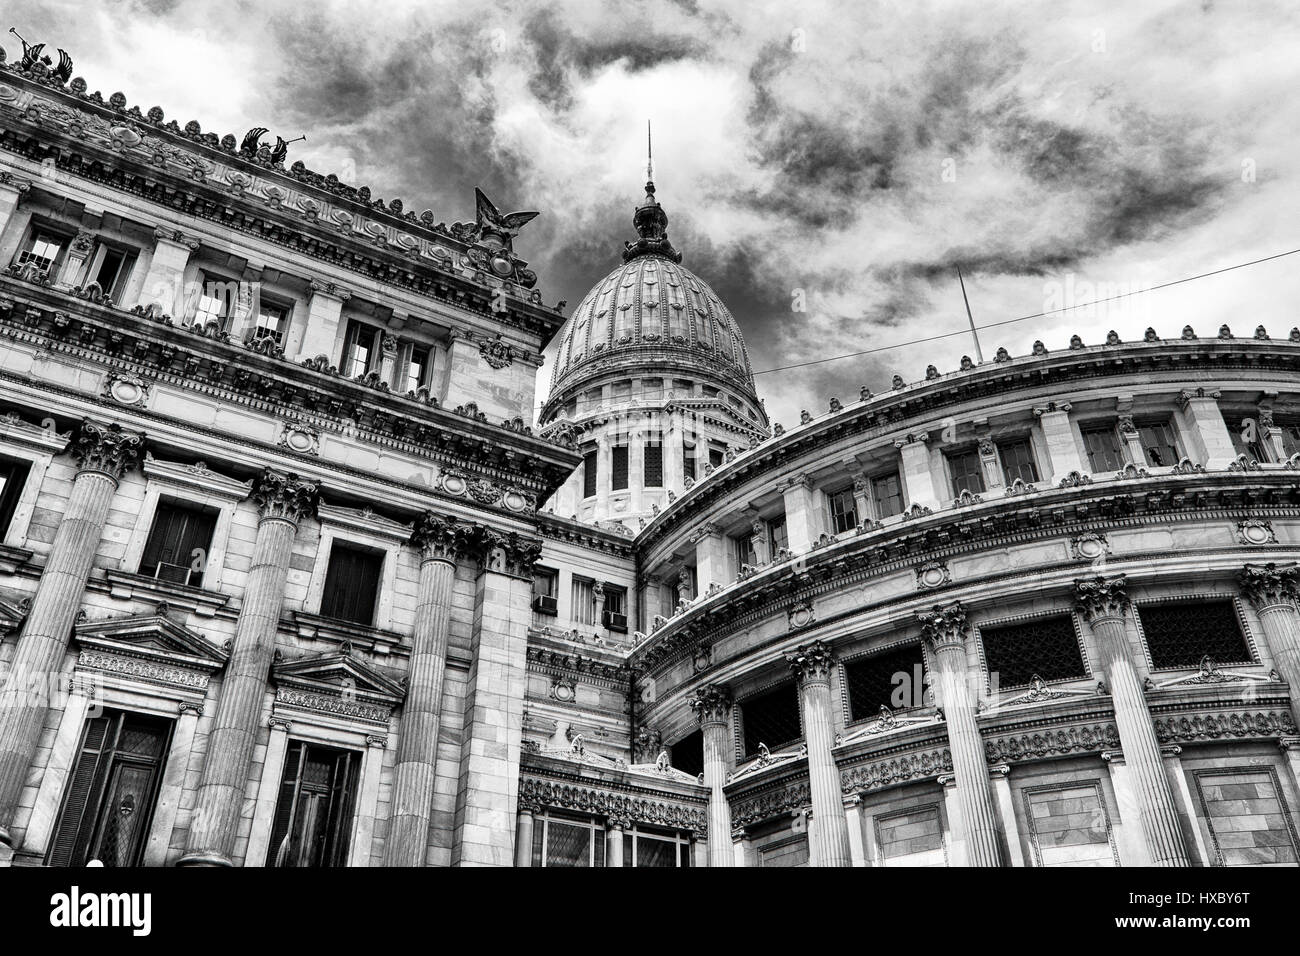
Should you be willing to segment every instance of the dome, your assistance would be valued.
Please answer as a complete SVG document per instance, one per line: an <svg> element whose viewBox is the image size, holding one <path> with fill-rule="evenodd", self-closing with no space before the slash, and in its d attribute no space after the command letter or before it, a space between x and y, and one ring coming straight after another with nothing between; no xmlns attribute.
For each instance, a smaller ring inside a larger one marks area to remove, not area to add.
<svg viewBox="0 0 1300 956"><path fill-rule="evenodd" d="M655 199L653 182L647 184L646 202L637 209L634 221L640 238L627 244L623 254L624 262L595 285L577 307L558 333L550 402L555 402L580 384L625 366L643 368L660 367L717 381L758 405L748 354L735 319L709 285L681 264L681 255L669 243L666 232L667 216Z"/></svg>

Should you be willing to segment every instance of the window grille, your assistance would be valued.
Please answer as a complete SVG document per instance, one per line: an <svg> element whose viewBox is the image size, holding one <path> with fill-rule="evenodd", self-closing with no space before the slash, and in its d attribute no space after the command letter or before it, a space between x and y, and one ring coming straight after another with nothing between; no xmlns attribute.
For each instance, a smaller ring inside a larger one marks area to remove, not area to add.
<svg viewBox="0 0 1300 956"><path fill-rule="evenodd" d="M1029 684L1035 675L1046 681L1061 680L1087 676L1072 618L1068 614L978 629L990 678L997 674L997 685L1003 688Z"/></svg>
<svg viewBox="0 0 1300 956"><path fill-rule="evenodd" d="M745 757L756 755L761 742L772 751L801 739L802 734L799 709L798 691L794 682L790 681L764 693L743 701L740 706Z"/></svg>
<svg viewBox="0 0 1300 956"><path fill-rule="evenodd" d="M603 825L595 819L563 817L546 812L535 817L533 843L533 866L580 868L601 867L605 866L605 831Z"/></svg>
<svg viewBox="0 0 1300 956"><path fill-rule="evenodd" d="M702 731L696 730L670 747L671 755L671 763L674 768L691 775L697 776L703 772L703 740Z"/></svg>
<svg viewBox="0 0 1300 956"><path fill-rule="evenodd" d="M844 669L849 701L850 719L856 722L879 715L881 706L887 706L891 710L902 710L926 705L922 648L918 643L896 648L874 656L860 658L847 662Z"/></svg>
<svg viewBox="0 0 1300 956"><path fill-rule="evenodd" d="M689 837L678 831L645 828L638 824L623 834L623 867L636 867L678 868L691 866Z"/></svg>
<svg viewBox="0 0 1300 956"><path fill-rule="evenodd" d="M1234 603L1231 599L1183 601L1140 606L1138 612L1153 666L1157 669L1199 666L1202 659L1208 655L1215 663L1251 663L1253 659L1247 640L1242 630Z"/></svg>

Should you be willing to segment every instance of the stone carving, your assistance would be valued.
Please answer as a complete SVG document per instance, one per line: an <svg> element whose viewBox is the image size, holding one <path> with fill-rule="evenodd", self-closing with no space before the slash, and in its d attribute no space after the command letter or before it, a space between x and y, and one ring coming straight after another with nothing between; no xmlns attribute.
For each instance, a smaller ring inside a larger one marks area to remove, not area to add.
<svg viewBox="0 0 1300 956"><path fill-rule="evenodd" d="M953 644L963 645L970 628L964 607L960 602L954 602L946 606L935 605L931 612L920 612L917 617L922 629L922 635L934 651Z"/></svg>
<svg viewBox="0 0 1300 956"><path fill-rule="evenodd" d="M725 685L713 684L701 687L688 702L701 725L712 723L726 723L730 716L732 705L732 697L730 691Z"/></svg>
<svg viewBox="0 0 1300 956"><path fill-rule="evenodd" d="M139 460L144 446L144 435L137 433L124 431L119 424L113 423L106 425L87 419L82 422L70 448L80 471L101 472L119 481Z"/></svg>
<svg viewBox="0 0 1300 956"><path fill-rule="evenodd" d="M504 340L499 332L495 338L481 340L479 344L479 351L484 360L493 368L498 370L509 366L514 362L514 348Z"/></svg>
<svg viewBox="0 0 1300 956"><path fill-rule="evenodd" d="M1075 582L1075 609L1090 623L1108 618L1122 616L1129 606L1125 575L1121 575L1111 578L1105 578L1098 576L1091 580L1079 580Z"/></svg>
<svg viewBox="0 0 1300 956"><path fill-rule="evenodd" d="M300 454L319 455L320 437L319 430L303 419L296 418L283 421L278 444Z"/></svg>
<svg viewBox="0 0 1300 956"><path fill-rule="evenodd" d="M817 641L801 646L795 652L784 656L796 677L802 684L817 683L829 683L830 676L835 660L828 645L821 641Z"/></svg>
<svg viewBox="0 0 1300 956"><path fill-rule="evenodd" d="M149 383L138 375L110 370L106 376L104 389L101 395L123 405L143 405L149 394Z"/></svg>
<svg viewBox="0 0 1300 956"><path fill-rule="evenodd" d="M943 561L928 561L916 569L916 585L918 589L933 589L951 583L951 575L947 563Z"/></svg>
<svg viewBox="0 0 1300 956"><path fill-rule="evenodd" d="M1087 532L1071 538L1070 547L1071 556L1077 559L1092 561L1100 558L1106 554L1110 553L1110 546L1105 535L1092 532Z"/></svg>
<svg viewBox="0 0 1300 956"><path fill-rule="evenodd" d="M440 559L454 562L457 558L471 553L476 542L476 533L473 525L440 515L431 511L424 511L417 520L410 538L411 543L420 550L422 560Z"/></svg>
<svg viewBox="0 0 1300 956"><path fill-rule="evenodd" d="M296 474L286 474L268 468L255 480L251 497L257 505L261 519L283 519L295 523L314 516L319 502L319 484L299 479Z"/></svg>
<svg viewBox="0 0 1300 956"><path fill-rule="evenodd" d="M1240 543L1250 545L1277 544L1277 538L1270 521L1252 518L1238 522L1237 536Z"/></svg>
<svg viewBox="0 0 1300 956"><path fill-rule="evenodd" d="M788 625L792 630L806 627L815 622L815 613L812 603L807 601L800 601L790 606L787 610Z"/></svg>
<svg viewBox="0 0 1300 956"><path fill-rule="evenodd" d="M1238 581L1243 592L1257 609L1282 604L1295 605L1300 599L1300 567L1294 564L1280 567L1271 562L1263 565L1246 565L1238 575Z"/></svg>
<svg viewBox="0 0 1300 956"><path fill-rule="evenodd" d="M481 570L506 574L513 577L531 579L533 566L540 556L542 545L540 541L525 537L514 531L504 533L485 527L477 527L479 561Z"/></svg>

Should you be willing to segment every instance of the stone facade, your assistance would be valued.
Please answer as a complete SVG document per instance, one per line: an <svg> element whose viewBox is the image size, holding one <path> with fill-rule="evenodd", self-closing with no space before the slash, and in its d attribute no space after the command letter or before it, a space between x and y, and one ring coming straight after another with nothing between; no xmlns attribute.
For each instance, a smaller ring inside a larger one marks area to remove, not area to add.
<svg viewBox="0 0 1300 956"><path fill-rule="evenodd" d="M0 63L0 774L0 865L377 866L979 866L1296 864L1300 805L1300 570L1300 332L1118 341L998 359L842 403L787 430L769 429L735 320L673 247L651 183L621 263L564 322L513 245L528 212L503 216L480 192L474 221L447 225L291 163L269 147L182 126L34 64ZM556 337L561 353L536 435L529 420L541 351Z"/></svg>

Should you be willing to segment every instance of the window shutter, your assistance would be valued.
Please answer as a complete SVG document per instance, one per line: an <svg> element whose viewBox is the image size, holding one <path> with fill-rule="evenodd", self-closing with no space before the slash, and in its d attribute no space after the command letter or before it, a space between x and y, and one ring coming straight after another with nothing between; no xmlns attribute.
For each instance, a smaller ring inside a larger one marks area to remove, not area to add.
<svg viewBox="0 0 1300 956"><path fill-rule="evenodd" d="M86 815L108 735L109 718L101 716L88 722L84 731L81 748L74 768L68 779L64 800L55 834L46 861L49 866L72 866L83 819Z"/></svg>
<svg viewBox="0 0 1300 956"><path fill-rule="evenodd" d="M283 866L288 857L287 846L283 846L291 829L296 803L297 792L305 746L299 742L293 742L288 747L285 758L280 789L266 863L268 867Z"/></svg>
<svg viewBox="0 0 1300 956"><path fill-rule="evenodd" d="M321 610L321 615L372 627L383 561L382 555L372 551L335 543L332 549L324 587Z"/></svg>

